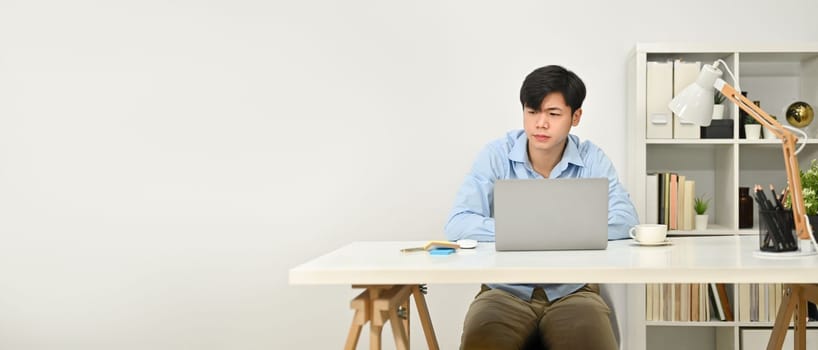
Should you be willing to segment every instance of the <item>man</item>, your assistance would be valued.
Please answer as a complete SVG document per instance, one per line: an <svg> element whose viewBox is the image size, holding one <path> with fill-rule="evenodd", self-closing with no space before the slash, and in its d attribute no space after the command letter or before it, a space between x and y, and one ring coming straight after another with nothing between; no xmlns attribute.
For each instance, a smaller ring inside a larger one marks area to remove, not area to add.
<svg viewBox="0 0 818 350"><path fill-rule="evenodd" d="M501 179L608 178L609 184L608 239L620 239L628 237L628 229L639 222L628 194L620 183L616 171L607 156L594 144L569 134L571 127L579 125L582 115L582 105L586 92L584 84L578 76L562 67L553 65L536 69L524 79L519 98L523 108L523 130L508 132L505 137L490 143L482 150L457 195L454 206L445 227L447 238L453 240L467 238L494 242L493 195L494 182ZM617 345L609 319L610 310L599 295L598 286L586 284L515 284L511 285L484 285L470 306L465 319L461 343L461 349L521 349L541 345L550 350L589 349L616 349ZM565 208L566 211L580 208Z"/></svg>

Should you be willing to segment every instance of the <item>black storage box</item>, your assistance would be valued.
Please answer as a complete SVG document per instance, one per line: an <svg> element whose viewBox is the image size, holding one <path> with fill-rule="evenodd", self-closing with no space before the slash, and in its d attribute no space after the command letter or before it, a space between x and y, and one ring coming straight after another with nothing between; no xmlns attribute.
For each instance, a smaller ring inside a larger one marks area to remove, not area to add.
<svg viewBox="0 0 818 350"><path fill-rule="evenodd" d="M719 119L715 120L711 120L711 125L707 127L700 127L700 137L703 139L728 139L733 138L734 120L732 119Z"/></svg>

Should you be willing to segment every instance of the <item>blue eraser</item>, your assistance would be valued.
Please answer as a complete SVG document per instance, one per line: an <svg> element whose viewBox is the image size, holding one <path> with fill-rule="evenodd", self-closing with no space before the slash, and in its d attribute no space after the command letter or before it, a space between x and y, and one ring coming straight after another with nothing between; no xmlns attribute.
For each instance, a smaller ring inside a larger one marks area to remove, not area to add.
<svg viewBox="0 0 818 350"><path fill-rule="evenodd" d="M435 248L430 250L429 249L429 254L432 255L449 255L455 252L455 248Z"/></svg>

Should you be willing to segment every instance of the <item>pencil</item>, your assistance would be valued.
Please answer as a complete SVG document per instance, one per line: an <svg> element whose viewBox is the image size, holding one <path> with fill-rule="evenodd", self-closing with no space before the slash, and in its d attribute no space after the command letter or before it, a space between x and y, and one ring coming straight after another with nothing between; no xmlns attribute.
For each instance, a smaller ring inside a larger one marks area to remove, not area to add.
<svg viewBox="0 0 818 350"><path fill-rule="evenodd" d="M775 204L775 209L778 210L783 210L783 206L782 202L777 195L773 184L770 184L769 186L773 197L776 203Z"/></svg>

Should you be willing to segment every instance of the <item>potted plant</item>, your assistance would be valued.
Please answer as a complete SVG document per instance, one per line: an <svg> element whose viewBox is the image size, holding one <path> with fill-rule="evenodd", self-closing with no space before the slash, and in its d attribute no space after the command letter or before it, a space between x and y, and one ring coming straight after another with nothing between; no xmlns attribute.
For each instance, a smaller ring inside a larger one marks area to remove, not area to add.
<svg viewBox="0 0 818 350"><path fill-rule="evenodd" d="M777 137L770 129L762 127L762 134L764 139L776 139ZM771 118L777 120L777 117L774 115L770 115Z"/></svg>
<svg viewBox="0 0 818 350"><path fill-rule="evenodd" d="M805 213L808 217L809 224L814 228L818 227L818 160L814 159L811 162L809 167L806 172L801 170L800 175L802 190L802 195L805 207ZM787 196L785 200L784 206L788 208L792 208L791 201L791 196Z"/></svg>
<svg viewBox="0 0 818 350"><path fill-rule="evenodd" d="M697 214L695 218L695 230L705 230L707 227L708 219L708 215L706 214L709 204L710 199L705 199L704 196L699 196L694 199L694 210Z"/></svg>
<svg viewBox="0 0 818 350"><path fill-rule="evenodd" d="M715 91L714 96L714 103L712 115L712 119L723 119L725 107L723 103L726 97L719 92L720 91Z"/></svg>
<svg viewBox="0 0 818 350"><path fill-rule="evenodd" d="M756 119L748 115L744 119L744 127L745 131L746 139L751 140L755 140L760 139L761 133L761 126Z"/></svg>

